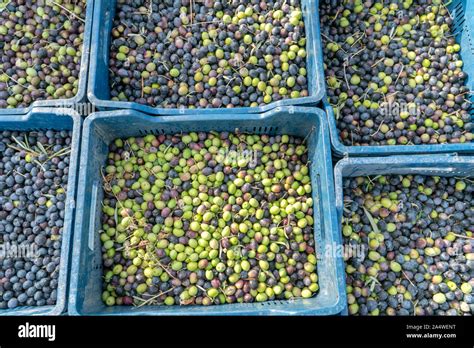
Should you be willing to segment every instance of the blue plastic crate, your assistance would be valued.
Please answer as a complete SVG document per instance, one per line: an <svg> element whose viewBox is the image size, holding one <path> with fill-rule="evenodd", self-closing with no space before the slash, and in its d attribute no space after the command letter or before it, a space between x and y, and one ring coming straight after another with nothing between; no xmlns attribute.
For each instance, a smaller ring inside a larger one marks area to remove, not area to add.
<svg viewBox="0 0 474 348"><path fill-rule="evenodd" d="M69 265L71 250L71 242L73 230L76 186L79 153L80 149L80 137L82 122L81 118L76 112L71 109L51 108L34 108L25 115L17 116L0 116L0 130L21 131L56 130L68 130L72 131L72 138L66 203L63 232L62 231L61 260L59 274L57 293L57 301L55 305L37 307L33 306L18 307L12 310L6 309L0 310L0 316L4 316L59 315L65 313L67 304Z"/></svg>
<svg viewBox="0 0 474 348"><path fill-rule="evenodd" d="M321 110L297 107L275 109L264 114L241 115L229 114L193 116L169 116L153 117L131 110L96 113L87 118L84 125L83 148L81 155L81 170L80 174L74 245L68 312L72 315L328 315L340 313L346 302L345 288L343 280L343 262L341 258L325 257L324 252L328 247L338 245L342 242L337 232L330 147L325 116ZM317 268L320 290L314 298L289 301L277 301L254 304L230 304L215 306L150 306L138 308L124 306L106 307L101 299L103 280L101 243L99 234L101 210L100 206L103 195L100 168L105 164L109 143L118 137L143 136L150 133L157 134L174 134L191 131L213 131L246 132L256 134L289 134L307 138L311 163L311 174L313 189L316 252L318 256ZM297 118L298 122L288 122L288 116Z"/></svg>
<svg viewBox="0 0 474 348"><path fill-rule="evenodd" d="M339 161L335 167L335 182L336 204L338 219L338 226L339 234L342 234L340 226L342 221L344 204L343 185L343 180L348 177L387 175L418 175L456 177L474 177L474 157L470 156L462 156L445 154L441 154L435 157L431 155L398 156L380 157L345 158ZM347 315L348 311L346 304L342 314Z"/></svg>
<svg viewBox="0 0 474 348"><path fill-rule="evenodd" d="M153 107L132 102L120 102L110 100L109 73L109 55L111 34L116 8L117 0L96 0L94 18L90 69L89 73L88 98L100 111L123 109L130 109L153 115L205 114L219 114L223 112L223 108L215 109L163 108ZM238 114L251 113L262 113L277 107L297 105L312 106L321 101L325 91L325 85L322 58L322 50L320 40L320 27L318 7L318 0L301 0L307 39L307 64L309 96L300 98L280 100L261 107L248 107L225 109L226 113Z"/></svg>
<svg viewBox="0 0 474 348"><path fill-rule="evenodd" d="M332 147L335 154L341 157L346 156L385 156L390 155L405 154L448 153L474 153L474 142L463 144L416 145L373 146L347 146L342 143L339 136L339 130L337 129L335 115L333 110L325 97L324 99L325 107L328 117ZM461 57L464 62L464 71L468 74L467 85L471 90L474 90L474 58L474 45L471 38L474 33L474 23L471 19L474 15L474 2L466 0L453 0L445 2L454 20L452 29L457 41L461 46ZM474 108L471 108L471 115L474 120Z"/></svg>
<svg viewBox="0 0 474 348"><path fill-rule="evenodd" d="M81 59L81 66L79 76L79 85L77 94L72 98L67 99L45 100L39 100L32 103L29 107L19 108L10 108L0 109L0 115L22 115L31 112L33 108L42 107L74 107L81 103L86 103L86 98L87 82L89 67L90 49L94 7L95 0L88 0L85 16L85 26L83 47L83 51Z"/></svg>

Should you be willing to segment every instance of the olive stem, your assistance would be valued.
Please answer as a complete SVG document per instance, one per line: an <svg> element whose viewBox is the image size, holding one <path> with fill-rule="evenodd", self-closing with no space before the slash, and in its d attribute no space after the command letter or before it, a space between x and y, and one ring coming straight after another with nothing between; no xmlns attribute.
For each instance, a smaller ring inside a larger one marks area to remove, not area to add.
<svg viewBox="0 0 474 348"><path fill-rule="evenodd" d="M134 306L138 308L139 308L147 304L152 302L157 298L174 290L176 288L174 287L171 288L154 296L149 299L145 300L139 297L135 296L134 297L135 299L143 301L141 304Z"/></svg>
<svg viewBox="0 0 474 348"><path fill-rule="evenodd" d="M454 233L451 234L459 238L474 240L474 237L465 236Z"/></svg>
<svg viewBox="0 0 474 348"><path fill-rule="evenodd" d="M64 10L74 17L78 19L84 23L85 23L85 20L74 13L63 6L59 4L55 1L51 1L51 2Z"/></svg>
<svg viewBox="0 0 474 348"><path fill-rule="evenodd" d="M409 281L411 285L415 287L415 286L412 281L411 281L403 270L401 271L405 278Z"/></svg>
<svg viewBox="0 0 474 348"><path fill-rule="evenodd" d="M0 70L1 73L6 76L12 81L16 83L18 85L26 89L29 87L26 86L21 84L17 81L4 72L5 71Z"/></svg>

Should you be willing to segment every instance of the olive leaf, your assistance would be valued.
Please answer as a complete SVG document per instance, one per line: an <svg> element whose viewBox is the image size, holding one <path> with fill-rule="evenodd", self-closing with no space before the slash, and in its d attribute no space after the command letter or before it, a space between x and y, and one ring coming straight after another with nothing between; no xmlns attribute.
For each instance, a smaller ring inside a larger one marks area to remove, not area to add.
<svg viewBox="0 0 474 348"><path fill-rule="evenodd" d="M11 0L6 1L4 0L0 2L0 13L4 11L6 8L11 2Z"/></svg>
<svg viewBox="0 0 474 348"><path fill-rule="evenodd" d="M373 292L375 288L376 284L381 285L379 281L373 276L369 276L365 283L366 286L370 286L370 291Z"/></svg>
<svg viewBox="0 0 474 348"><path fill-rule="evenodd" d="M380 233L380 231L376 222L372 215L369 212L364 206L363 208L365 213L367 217L368 218L372 228L375 233Z"/></svg>

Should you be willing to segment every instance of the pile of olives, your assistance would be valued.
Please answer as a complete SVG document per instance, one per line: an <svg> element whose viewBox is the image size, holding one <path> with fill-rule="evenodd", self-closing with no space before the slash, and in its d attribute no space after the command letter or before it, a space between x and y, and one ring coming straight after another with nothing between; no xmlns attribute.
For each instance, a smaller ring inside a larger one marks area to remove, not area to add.
<svg viewBox="0 0 474 348"><path fill-rule="evenodd" d="M0 135L0 309L12 309L22 306L43 306L56 304L61 260L61 250L64 225L71 145L71 131L22 132L2 131Z"/></svg>
<svg viewBox="0 0 474 348"><path fill-rule="evenodd" d="M317 260L315 252L312 188L309 174L307 149L303 139L285 135L269 136L210 132L193 132L188 134L148 136L115 140L111 145L106 165L102 172L104 183L102 226L100 237L102 244L104 280L103 301L108 305L208 305L230 303L247 303L298 298L310 298L318 292Z"/></svg>
<svg viewBox="0 0 474 348"><path fill-rule="evenodd" d="M3 1L0 8L0 108L16 108L27 107L37 100L66 99L74 97L78 92L85 24L86 0L39 0L33 1L17 0Z"/></svg>
<svg viewBox="0 0 474 348"><path fill-rule="evenodd" d="M451 144L471 142L473 138L472 129L473 125L469 111L471 106L470 91L465 84L467 75L463 70L463 62L460 55L461 47L456 41L451 14L441 0L395 0L387 2L368 0L341 1L323 0L320 9L328 99L333 108L341 141L348 146Z"/></svg>
<svg viewBox="0 0 474 348"><path fill-rule="evenodd" d="M118 0L111 36L110 59L110 94L113 101L129 101L166 108L216 108L255 107L288 98L308 97L308 84L306 66L306 37L300 0L243 1L237 0L226 1L214 0L195 1L187 0Z"/></svg>
<svg viewBox="0 0 474 348"><path fill-rule="evenodd" d="M416 175L394 176L362 177L346 179L344 183L344 213L342 225L345 246L349 248L346 254L346 274L349 314L356 315L472 315L474 310L474 181L468 178L435 177Z"/></svg>

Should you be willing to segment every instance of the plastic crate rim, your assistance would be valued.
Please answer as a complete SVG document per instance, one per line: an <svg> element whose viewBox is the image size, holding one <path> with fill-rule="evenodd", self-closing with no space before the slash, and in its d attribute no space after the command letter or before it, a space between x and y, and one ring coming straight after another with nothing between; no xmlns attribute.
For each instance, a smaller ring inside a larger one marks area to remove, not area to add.
<svg viewBox="0 0 474 348"><path fill-rule="evenodd" d="M187 114L171 116L173 115L163 115L157 116L151 115L132 109L126 109L110 111L100 111L93 113L86 118L84 125L85 130L93 121L111 117L123 117L132 115L137 118L146 121L153 121L157 123L165 123L171 121L175 122L190 121L206 121L231 119L232 120L261 120L269 118L278 113L285 112L291 114L300 112L301 113L307 113L316 114L321 117L320 123L323 127L327 127L324 121L324 111L318 108L313 108L301 106L280 106L263 113L249 114L225 114L226 109L222 109L222 114L213 114L191 115Z"/></svg>

